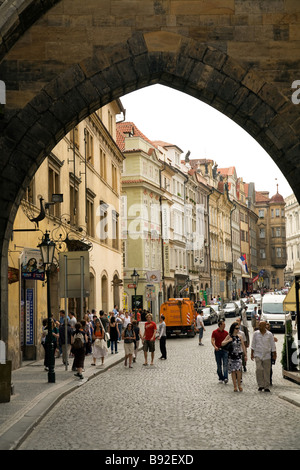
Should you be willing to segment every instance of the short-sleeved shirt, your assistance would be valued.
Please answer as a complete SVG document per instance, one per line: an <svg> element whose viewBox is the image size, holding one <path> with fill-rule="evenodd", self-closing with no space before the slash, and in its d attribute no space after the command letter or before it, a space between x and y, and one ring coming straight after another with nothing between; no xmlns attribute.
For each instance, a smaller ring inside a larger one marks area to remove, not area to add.
<svg viewBox="0 0 300 470"><path fill-rule="evenodd" d="M145 323L145 337L144 339L148 341L152 339L153 336L156 329L157 329L156 324L155 322L151 321Z"/></svg>
<svg viewBox="0 0 300 470"><path fill-rule="evenodd" d="M221 344L227 336L228 334L229 333L225 330L221 331L220 329L215 329L212 334L212 338L216 339L215 340L215 343L216 347L220 348L221 346Z"/></svg>

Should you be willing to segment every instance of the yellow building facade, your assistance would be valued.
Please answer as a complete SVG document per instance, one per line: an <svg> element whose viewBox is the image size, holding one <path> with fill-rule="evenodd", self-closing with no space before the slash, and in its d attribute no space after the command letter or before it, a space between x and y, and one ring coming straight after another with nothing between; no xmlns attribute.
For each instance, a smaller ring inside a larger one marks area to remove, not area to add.
<svg viewBox="0 0 300 470"><path fill-rule="evenodd" d="M121 281L123 277L120 229L121 172L123 163L123 156L116 144L116 116L125 112L119 100L111 103L87 118L61 140L39 167L26 193L15 218L13 235L9 249L9 302L8 307L9 333L8 356L13 360L13 368L18 368L24 359L38 359L42 357L41 338L42 322L47 316L46 281L28 273L33 258L40 264L39 247L44 233L48 231L50 238L57 244L50 276L51 300L51 312L55 320L59 320L59 309L66 309L74 312L77 319L82 319L87 310L95 309L97 313L102 309L107 312L116 304L120 305L123 293ZM62 277L62 267L60 261L65 253L87 251L89 260L89 273L85 273L88 279L88 292L83 299L80 295L67 299L67 305L61 291Z"/></svg>

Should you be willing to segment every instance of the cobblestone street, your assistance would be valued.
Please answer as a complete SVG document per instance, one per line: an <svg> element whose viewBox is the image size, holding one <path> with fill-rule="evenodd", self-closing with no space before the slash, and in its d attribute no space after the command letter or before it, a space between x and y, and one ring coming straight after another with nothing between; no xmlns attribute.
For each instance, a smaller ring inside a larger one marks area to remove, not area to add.
<svg viewBox="0 0 300 470"><path fill-rule="evenodd" d="M85 384L62 400L47 416L19 448L25 450L93 450L103 449L118 450L199 450L229 450L234 449L277 450L300 449L300 409L280 398L280 393L289 390L299 390L299 386L282 378L280 359L283 340L283 335L278 334L277 352L278 356L273 372L273 386L270 394L258 393L255 376L255 366L249 355L247 372L243 374L243 392L233 393L231 378L227 385L218 383L213 349L210 343L211 332L217 325L207 326L204 335L204 346L198 346L198 338L173 338L167 341L168 360L159 361L159 344L156 345L156 354L154 367L143 367L143 355L141 351L133 369L125 368L123 362ZM226 320L227 331L231 322Z"/></svg>

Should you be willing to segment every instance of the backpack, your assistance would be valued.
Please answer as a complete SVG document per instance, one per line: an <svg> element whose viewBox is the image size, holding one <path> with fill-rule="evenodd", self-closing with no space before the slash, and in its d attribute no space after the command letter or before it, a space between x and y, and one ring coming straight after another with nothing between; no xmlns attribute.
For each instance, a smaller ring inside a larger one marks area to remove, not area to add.
<svg viewBox="0 0 300 470"><path fill-rule="evenodd" d="M79 332L74 335L74 339L73 348L75 349L79 349L84 347L84 341L83 334Z"/></svg>

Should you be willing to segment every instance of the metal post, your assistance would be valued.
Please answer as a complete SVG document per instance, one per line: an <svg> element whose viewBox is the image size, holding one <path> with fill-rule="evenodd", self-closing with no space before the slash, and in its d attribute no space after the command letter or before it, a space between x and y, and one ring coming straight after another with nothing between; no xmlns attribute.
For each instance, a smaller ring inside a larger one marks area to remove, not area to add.
<svg viewBox="0 0 300 470"><path fill-rule="evenodd" d="M64 289L65 293L65 358L64 356L65 364L65 370L68 370L68 354L67 350L68 340L68 306L67 285L68 281L67 270L67 257L68 256L64 255L65 273Z"/></svg>
<svg viewBox="0 0 300 470"><path fill-rule="evenodd" d="M80 286L81 296L81 317L83 320L83 308L84 290L84 258L82 255L80 258L80 282L81 288Z"/></svg>
<svg viewBox="0 0 300 470"><path fill-rule="evenodd" d="M50 268L46 270L47 278L47 305L48 327L48 333L46 337L46 349L48 357L48 364L49 368L48 375L48 383L55 383L55 375L54 366L55 362L54 353L54 347L52 329L51 308L50 285Z"/></svg>

